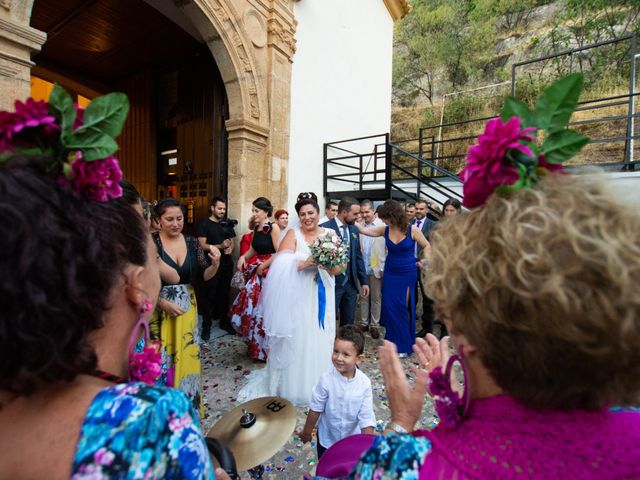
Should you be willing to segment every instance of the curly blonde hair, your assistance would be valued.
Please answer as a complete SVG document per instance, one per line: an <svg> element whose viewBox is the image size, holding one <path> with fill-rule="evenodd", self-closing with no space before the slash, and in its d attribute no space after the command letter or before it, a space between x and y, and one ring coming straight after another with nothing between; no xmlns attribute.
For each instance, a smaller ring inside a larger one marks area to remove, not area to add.
<svg viewBox="0 0 640 480"><path fill-rule="evenodd" d="M461 333L477 348L483 363L499 386L516 399L536 408L597 408L608 404L619 405L638 404L640 387L640 217L636 207L616 200L609 184L595 176L551 175L536 188L517 191L508 199L494 194L483 208L450 218L431 233L432 259L426 289L440 311L446 311L452 320L452 333Z"/></svg>

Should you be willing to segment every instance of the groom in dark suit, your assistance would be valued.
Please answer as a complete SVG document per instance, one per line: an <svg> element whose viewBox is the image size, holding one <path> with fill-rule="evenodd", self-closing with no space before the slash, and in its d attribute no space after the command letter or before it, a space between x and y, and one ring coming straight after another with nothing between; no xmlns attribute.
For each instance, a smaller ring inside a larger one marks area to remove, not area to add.
<svg viewBox="0 0 640 480"><path fill-rule="evenodd" d="M422 298L423 305L422 322L422 326L416 337L424 338L427 333L433 333L433 329L435 313L432 300L424 294L420 269L418 269L418 282L416 288L416 304L420 295ZM411 223L421 229L426 239L429 240L429 235L431 230L437 223L427 218L428 208L428 202L423 199L418 199L415 203L415 218ZM416 258L421 259L421 251L416 250Z"/></svg>
<svg viewBox="0 0 640 480"><path fill-rule="evenodd" d="M354 197L344 197L339 203L336 217L320 225L327 228L332 228L348 246L348 260L346 273L335 276L335 295L336 317L340 311L340 325L354 324L359 285L362 290L362 296L367 297L369 293L368 280L359 241L359 230L353 225L361 209L359 203Z"/></svg>

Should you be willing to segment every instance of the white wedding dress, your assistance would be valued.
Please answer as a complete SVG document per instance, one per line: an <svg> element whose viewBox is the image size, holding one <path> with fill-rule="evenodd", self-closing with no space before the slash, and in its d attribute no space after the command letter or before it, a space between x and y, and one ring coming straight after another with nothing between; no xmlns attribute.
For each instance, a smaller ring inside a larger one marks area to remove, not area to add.
<svg viewBox="0 0 640 480"><path fill-rule="evenodd" d="M311 253L300 228L295 228L296 252L280 252L275 257L265 281L261 300L269 351L266 367L253 372L247 377L248 383L239 392L238 399L240 403L259 397L275 395L286 398L299 407L308 405L313 388L322 374L332 367L331 359L336 328L335 323L335 278L325 270L312 267L297 272L297 262L308 258ZM332 230L325 229L323 233L335 234ZM320 313L324 302L324 316ZM325 302L320 301L324 295Z"/></svg>

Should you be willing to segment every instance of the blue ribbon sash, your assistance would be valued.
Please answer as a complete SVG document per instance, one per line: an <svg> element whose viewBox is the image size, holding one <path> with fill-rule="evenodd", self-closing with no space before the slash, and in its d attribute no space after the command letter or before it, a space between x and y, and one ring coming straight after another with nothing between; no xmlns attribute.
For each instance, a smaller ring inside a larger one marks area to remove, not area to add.
<svg viewBox="0 0 640 480"><path fill-rule="evenodd" d="M318 323L320 328L324 330L324 322L326 307L326 291L319 272L317 276L318 294Z"/></svg>

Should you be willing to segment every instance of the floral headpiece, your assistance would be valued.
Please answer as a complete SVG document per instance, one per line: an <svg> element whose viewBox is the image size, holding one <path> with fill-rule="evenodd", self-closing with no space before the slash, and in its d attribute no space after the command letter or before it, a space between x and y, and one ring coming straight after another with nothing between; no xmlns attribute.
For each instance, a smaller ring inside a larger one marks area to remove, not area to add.
<svg viewBox="0 0 640 480"><path fill-rule="evenodd" d="M565 127L576 107L583 84L583 74L577 73L559 79L543 91L537 100L533 112L522 102L512 97L507 99L501 113L501 118L491 120L487 123L484 133L478 137L478 143L469 149L466 165L460 175L463 181L464 207L473 208L483 205L494 191L501 193L532 186L543 176L550 172L563 171L562 163L574 156L589 142L589 138ZM540 130L545 130L544 140L538 146L536 136Z"/></svg>
<svg viewBox="0 0 640 480"><path fill-rule="evenodd" d="M123 193L119 183L123 176L117 160L113 155L119 148L114 138L120 134L128 113L129 105L127 96L121 93L113 93L94 99L85 110L74 104L68 93L59 86L55 85L47 102L30 98L24 103L16 100L14 112L0 111L0 162L14 154L41 155L51 160L44 166L48 174L69 185L89 200L103 202L120 197Z"/></svg>

